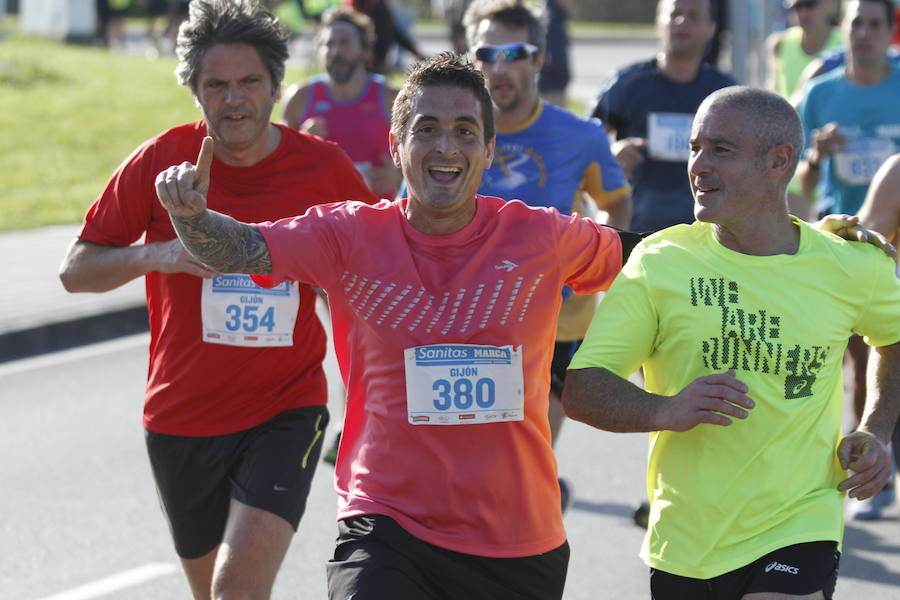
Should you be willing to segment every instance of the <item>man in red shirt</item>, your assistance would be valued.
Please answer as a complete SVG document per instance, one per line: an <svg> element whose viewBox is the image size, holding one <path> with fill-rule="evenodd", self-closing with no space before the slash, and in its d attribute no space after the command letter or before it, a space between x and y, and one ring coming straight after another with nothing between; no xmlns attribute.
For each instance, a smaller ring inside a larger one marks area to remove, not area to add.
<svg viewBox="0 0 900 600"><path fill-rule="evenodd" d="M347 156L335 144L270 122L271 111L279 97L288 51L288 36L271 14L262 10L253 1L195 0L179 33L177 79L190 87L204 118L169 130L143 143L121 164L89 211L60 268L60 278L69 292L103 292L145 275L151 334L149 371L143 418L149 455L160 499L194 598L229 596L267 597L304 508L328 419L325 380L321 365L325 352L325 334L315 312L315 293L307 286L288 280L272 289L263 289L230 268L208 269L183 248L154 192L154 178L162 168L195 158L205 135L217 140L211 168L217 179L209 191L209 203L237 219L266 220L302 214L313 205L339 198L373 202L373 198ZM144 244L131 245L143 236Z"/></svg>

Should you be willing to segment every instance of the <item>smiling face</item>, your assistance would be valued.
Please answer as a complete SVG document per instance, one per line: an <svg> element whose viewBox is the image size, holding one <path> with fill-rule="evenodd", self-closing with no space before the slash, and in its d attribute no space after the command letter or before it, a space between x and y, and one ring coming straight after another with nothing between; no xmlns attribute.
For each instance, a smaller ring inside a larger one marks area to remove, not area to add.
<svg viewBox="0 0 900 600"><path fill-rule="evenodd" d="M474 60L475 65L483 74L494 105L499 112L512 111L523 106L530 109L538 99L537 78L543 63L543 54L538 53L518 60L510 61L499 58L490 63ZM485 45L496 46L518 43L531 43L527 28L509 27L497 21L486 19L480 22L473 39L474 43L473 48Z"/></svg>
<svg viewBox="0 0 900 600"><path fill-rule="evenodd" d="M483 133L482 106L471 91L457 86L423 86L412 95L409 124L401 136L390 135L391 150L395 165L401 168L409 189L410 220L418 230L430 232L429 221L453 222L461 227L468 223L475 211L475 196L485 169L489 167L493 157L494 139L485 144Z"/></svg>
<svg viewBox="0 0 900 600"><path fill-rule="evenodd" d="M695 201L694 213L697 220L730 227L749 219L761 208L761 200L768 192L765 153L761 153L760 142L751 121L745 112L735 109L702 106L694 120L690 142L691 150L688 166L690 182Z"/></svg>
<svg viewBox="0 0 900 600"><path fill-rule="evenodd" d="M279 98L278 88L274 86L268 69L264 66L256 49L251 45L240 43L217 44L207 51L197 77L194 91L196 100L203 113L209 133L224 150L243 151L256 146L263 147L266 143L266 134L274 104Z"/></svg>

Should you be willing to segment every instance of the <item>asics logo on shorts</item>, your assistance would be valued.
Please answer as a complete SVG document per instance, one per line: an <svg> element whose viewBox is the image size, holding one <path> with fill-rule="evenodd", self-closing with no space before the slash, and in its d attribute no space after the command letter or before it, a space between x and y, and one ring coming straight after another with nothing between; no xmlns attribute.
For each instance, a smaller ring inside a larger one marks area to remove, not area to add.
<svg viewBox="0 0 900 600"><path fill-rule="evenodd" d="M765 566L765 572L767 573L771 571L779 571L795 575L799 574L799 568L780 563L774 561Z"/></svg>

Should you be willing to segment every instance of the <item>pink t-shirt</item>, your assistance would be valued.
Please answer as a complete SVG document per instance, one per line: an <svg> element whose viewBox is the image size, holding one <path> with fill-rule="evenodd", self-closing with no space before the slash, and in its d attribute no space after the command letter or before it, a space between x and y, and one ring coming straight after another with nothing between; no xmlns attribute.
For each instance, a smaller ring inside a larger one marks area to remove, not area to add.
<svg viewBox="0 0 900 600"><path fill-rule="evenodd" d="M490 557L522 557L550 551L565 541L548 419L549 371L563 284L585 294L607 289L621 267L622 251L618 234L589 220L561 215L554 209L529 207L520 202L479 196L475 219L459 232L444 236L425 235L411 227L404 214L405 200L375 204L341 203L312 207L305 215L259 226L271 251L275 281L295 279L321 285L328 293L336 352L349 399L335 476L339 500L338 519L365 514L386 514L419 539L454 551ZM408 422L404 350L434 344L473 344L521 348L524 389L524 420L460 425L413 425Z"/></svg>

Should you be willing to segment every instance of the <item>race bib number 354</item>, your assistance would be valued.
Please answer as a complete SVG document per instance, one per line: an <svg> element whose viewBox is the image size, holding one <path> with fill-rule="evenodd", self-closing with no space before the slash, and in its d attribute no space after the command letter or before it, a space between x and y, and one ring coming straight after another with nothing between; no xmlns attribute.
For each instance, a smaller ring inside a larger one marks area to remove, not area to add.
<svg viewBox="0 0 900 600"><path fill-rule="evenodd" d="M289 346L293 345L293 333L299 305L299 291L296 282L284 282L270 289L257 286L246 274L222 274L204 280L201 297L201 310L203 330L203 341L210 343L250 347L266 347Z"/></svg>
<svg viewBox="0 0 900 600"><path fill-rule="evenodd" d="M408 414L409 423L417 425L455 425L524 420L524 392L521 347L448 344L415 347L404 350Z"/></svg>

